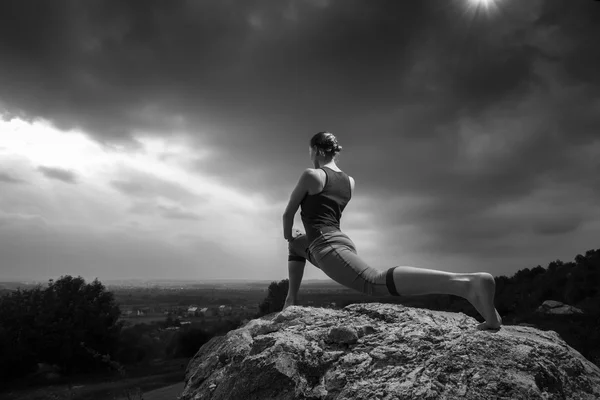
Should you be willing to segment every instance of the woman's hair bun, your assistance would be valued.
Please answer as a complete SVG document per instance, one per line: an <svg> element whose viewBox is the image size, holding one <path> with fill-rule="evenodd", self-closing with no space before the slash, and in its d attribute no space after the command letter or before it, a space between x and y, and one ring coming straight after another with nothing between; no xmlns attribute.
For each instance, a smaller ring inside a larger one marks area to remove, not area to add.
<svg viewBox="0 0 600 400"><path fill-rule="evenodd" d="M342 146L339 145L336 137L332 133L325 131L321 131L323 132L319 132L313 136L310 142L311 147L315 146L327 153L334 155L342 150Z"/></svg>
<svg viewBox="0 0 600 400"><path fill-rule="evenodd" d="M325 150L328 153L334 153L334 154L339 152L342 150L342 146L339 145L336 138L331 133L326 147Z"/></svg>

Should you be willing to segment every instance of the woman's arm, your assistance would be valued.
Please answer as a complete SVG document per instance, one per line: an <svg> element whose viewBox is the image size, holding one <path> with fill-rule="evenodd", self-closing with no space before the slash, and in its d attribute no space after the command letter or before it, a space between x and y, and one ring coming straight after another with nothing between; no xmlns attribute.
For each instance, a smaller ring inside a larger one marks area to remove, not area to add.
<svg viewBox="0 0 600 400"><path fill-rule="evenodd" d="M287 206L283 215L283 230L284 238L289 241L293 238L292 233L293 222L296 213L302 201L311 188L320 182L319 181L314 169L306 169L302 174L296 186L292 192Z"/></svg>

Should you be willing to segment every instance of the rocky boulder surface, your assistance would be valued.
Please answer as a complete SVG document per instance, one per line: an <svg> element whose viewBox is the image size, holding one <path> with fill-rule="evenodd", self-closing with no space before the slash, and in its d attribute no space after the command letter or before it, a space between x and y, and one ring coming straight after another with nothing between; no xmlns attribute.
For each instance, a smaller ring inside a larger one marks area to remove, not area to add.
<svg viewBox="0 0 600 400"><path fill-rule="evenodd" d="M298 399L478 399L600 399L600 369L568 345L554 332L519 326L503 326L499 331L478 331L475 327L478 321L463 314L433 311L390 304L371 303L350 305L340 310L293 306L280 313L253 320L224 336L213 338L201 348L188 365L182 400L221 399L239 400Z"/></svg>
<svg viewBox="0 0 600 400"><path fill-rule="evenodd" d="M570 305L564 304L564 303L552 300L545 300L542 304L536 311L537 312L549 314L559 314L563 315L568 314L583 314L583 311L577 308Z"/></svg>

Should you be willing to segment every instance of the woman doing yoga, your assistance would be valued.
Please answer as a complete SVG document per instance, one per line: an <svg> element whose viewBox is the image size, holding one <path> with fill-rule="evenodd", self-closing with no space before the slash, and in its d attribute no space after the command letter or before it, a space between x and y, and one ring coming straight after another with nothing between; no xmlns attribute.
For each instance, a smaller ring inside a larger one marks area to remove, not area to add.
<svg viewBox="0 0 600 400"><path fill-rule="evenodd" d="M314 167L304 170L291 196L283 216L283 227L284 237L288 242L289 254L288 259L289 289L284 308L296 304L298 292L307 260L320 269L333 280L347 287L373 296L396 295L453 294L467 299L486 321L477 326L478 329L499 329L502 321L494 306L495 284L493 276L487 273L456 273L405 266L398 266L383 270L373 268L358 256L354 244L350 238L340 230L340 222L343 211L354 193L355 180L337 167L335 157L342 149L334 135L328 132L319 132L311 138L309 147L310 157ZM301 217L305 230L305 234L293 229L293 221L298 208L301 208Z"/></svg>

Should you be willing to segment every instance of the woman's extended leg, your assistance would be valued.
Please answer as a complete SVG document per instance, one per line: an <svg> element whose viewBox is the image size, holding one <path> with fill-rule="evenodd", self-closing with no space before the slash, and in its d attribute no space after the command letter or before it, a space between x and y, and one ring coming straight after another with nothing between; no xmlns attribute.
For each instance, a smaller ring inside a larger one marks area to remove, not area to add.
<svg viewBox="0 0 600 400"><path fill-rule="evenodd" d="M388 268L387 270L380 270L372 267L359 256L353 243L348 236L340 232L330 232L316 239L310 251L320 269L336 282L369 295L379 296L386 295L403 295L407 296L433 294L450 294L459 296L468 300L482 316L486 322L477 326L481 329L496 329L500 327L501 320L494 307L495 283L494 278L488 273L456 273L405 266Z"/></svg>
<svg viewBox="0 0 600 400"><path fill-rule="evenodd" d="M284 305L283 309L287 308L288 306L297 304L297 297L300 286L303 276L305 266L305 262L299 261L288 261L289 287L287 296Z"/></svg>
<svg viewBox="0 0 600 400"><path fill-rule="evenodd" d="M479 325L478 329L498 329L502 323L501 319L494 306L495 282L493 276L487 273L453 273L442 271L404 266L394 268L392 277L397 291L400 295L450 294L466 298L484 318L485 322Z"/></svg>

